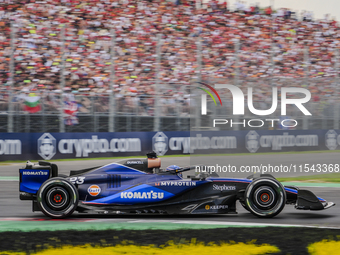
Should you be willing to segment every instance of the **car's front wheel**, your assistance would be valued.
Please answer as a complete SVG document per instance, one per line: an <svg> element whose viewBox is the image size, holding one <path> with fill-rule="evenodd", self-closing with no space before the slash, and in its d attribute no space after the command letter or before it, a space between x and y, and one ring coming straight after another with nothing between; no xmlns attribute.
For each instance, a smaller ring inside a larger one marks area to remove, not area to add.
<svg viewBox="0 0 340 255"><path fill-rule="evenodd" d="M259 217L268 218L273 217L279 214L283 209L286 203L286 195L285 190L283 186L280 182L275 179L271 178L258 178L253 181L247 188L245 192L244 202L249 211L253 214Z"/></svg>
<svg viewBox="0 0 340 255"><path fill-rule="evenodd" d="M64 218L71 215L73 213L77 206L79 199L77 188L70 182L68 180L61 177L55 177L48 180L44 182L40 188L37 193L37 203L41 211L47 216L54 218Z"/></svg>

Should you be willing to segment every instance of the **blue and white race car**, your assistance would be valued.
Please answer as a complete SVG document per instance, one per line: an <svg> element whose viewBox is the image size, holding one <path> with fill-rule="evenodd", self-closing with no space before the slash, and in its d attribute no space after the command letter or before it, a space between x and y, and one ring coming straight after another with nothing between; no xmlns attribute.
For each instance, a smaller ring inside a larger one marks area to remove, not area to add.
<svg viewBox="0 0 340 255"><path fill-rule="evenodd" d="M310 191L291 186L284 186L271 175L250 176L244 179L220 177L216 174L202 173L192 176L182 177L182 173L193 169L193 167L181 168L174 166L166 170L161 169L161 160L153 153L148 153L146 159L128 159L102 166L70 172L69 176L58 175L58 165L48 162L40 161L37 165L28 161L25 168L19 170L20 176L20 200L33 200L33 211L41 211L46 215L52 218L64 218L69 216L75 211L82 213L104 213L139 214L143 213L152 214L236 214L236 201L240 201L241 205L251 213L259 217L273 217L279 214L286 204L294 204L296 209L311 210L319 210L331 208L334 204L316 196Z"/></svg>

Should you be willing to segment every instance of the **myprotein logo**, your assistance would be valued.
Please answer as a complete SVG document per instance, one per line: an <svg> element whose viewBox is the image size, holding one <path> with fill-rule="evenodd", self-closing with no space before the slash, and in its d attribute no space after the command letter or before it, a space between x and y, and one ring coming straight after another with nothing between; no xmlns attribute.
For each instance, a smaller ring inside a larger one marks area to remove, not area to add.
<svg viewBox="0 0 340 255"><path fill-rule="evenodd" d="M196 186L196 182L186 181L165 181L161 182L155 183L155 186Z"/></svg>
<svg viewBox="0 0 340 255"><path fill-rule="evenodd" d="M311 93L307 89L303 88L281 88L281 115L286 116L286 106L290 104L295 106L305 115L312 115L303 105L303 103L307 103L311 98ZM245 97L243 91L238 87L234 85L222 84L215 84L216 89L227 89L231 92L233 100L233 115L244 115L245 111L244 102L245 104ZM264 116L272 114L276 111L278 103L278 88L273 86L272 91L272 105L269 109L265 110L261 110L255 109L253 102L253 88L249 86L247 97L247 103L249 111L255 115ZM201 115L207 115L207 98L206 94L201 94ZM287 98L287 94L291 94L293 93L300 93L305 95L305 97L296 99ZM216 91L216 90L209 86L215 93L218 97L220 99L220 98ZM221 99L220 101L221 105L222 105Z"/></svg>

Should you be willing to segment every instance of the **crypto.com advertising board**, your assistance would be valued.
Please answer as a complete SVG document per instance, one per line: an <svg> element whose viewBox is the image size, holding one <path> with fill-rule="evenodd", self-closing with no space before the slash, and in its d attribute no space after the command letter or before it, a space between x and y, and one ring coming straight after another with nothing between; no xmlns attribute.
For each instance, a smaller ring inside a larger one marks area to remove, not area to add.
<svg viewBox="0 0 340 255"><path fill-rule="evenodd" d="M187 155L197 154L209 156L211 154L236 153L247 153L254 154L264 152L309 151L318 150L327 150L332 151L340 148L340 130L244 130L242 131L198 131L190 132L186 131L170 132L145 132L97 133L1 133L0 146L0 160L18 160L18 158L25 160L51 160L56 159L79 158L118 157L119 156L142 156L151 151L155 151L159 156L168 155L178 155L183 154Z"/></svg>

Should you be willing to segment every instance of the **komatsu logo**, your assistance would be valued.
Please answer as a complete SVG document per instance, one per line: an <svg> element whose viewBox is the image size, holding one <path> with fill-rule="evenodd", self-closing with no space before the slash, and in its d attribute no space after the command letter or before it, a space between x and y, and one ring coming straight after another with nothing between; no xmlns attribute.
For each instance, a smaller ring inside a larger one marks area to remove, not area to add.
<svg viewBox="0 0 340 255"><path fill-rule="evenodd" d="M23 175L48 175L48 172L46 171L23 171Z"/></svg>
<svg viewBox="0 0 340 255"><path fill-rule="evenodd" d="M157 192L152 191L148 192L122 192L121 194L121 198L136 199L163 199L164 197L164 193L162 192Z"/></svg>

